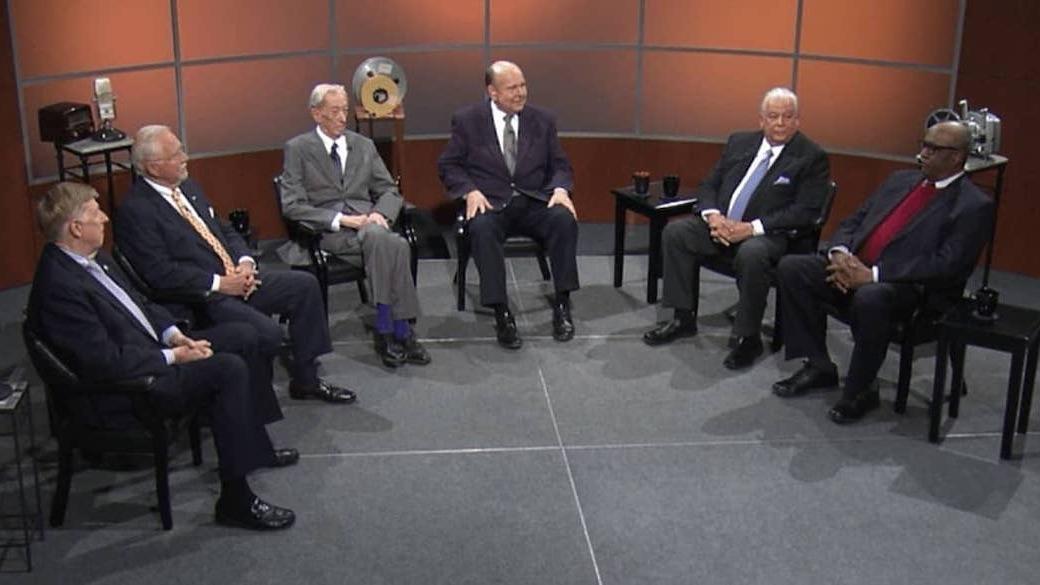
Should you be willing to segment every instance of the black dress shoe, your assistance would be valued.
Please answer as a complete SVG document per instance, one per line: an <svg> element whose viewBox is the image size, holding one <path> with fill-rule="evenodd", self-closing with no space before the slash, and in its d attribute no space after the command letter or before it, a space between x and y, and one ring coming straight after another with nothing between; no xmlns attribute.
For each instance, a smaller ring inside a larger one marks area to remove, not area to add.
<svg viewBox="0 0 1040 585"><path fill-rule="evenodd" d="M734 370L747 368L753 364L755 359L763 353L763 344L759 335L738 338L736 346L727 356L724 360L723 364L727 369Z"/></svg>
<svg viewBox="0 0 1040 585"><path fill-rule="evenodd" d="M330 384L320 379L317 384L311 387L305 387L298 385L294 382L290 382L289 389L289 393L291 398L299 400L315 398L323 400L327 402L348 404L356 401L356 395L353 391Z"/></svg>
<svg viewBox="0 0 1040 585"><path fill-rule="evenodd" d="M405 360L407 363L417 365L427 365L432 361L430 356L427 351L418 341L413 332L405 341L400 342L404 352Z"/></svg>
<svg viewBox="0 0 1040 585"><path fill-rule="evenodd" d="M290 527L295 522L295 515L292 510L272 505L255 496L248 505L233 505L222 497L218 499L215 509L216 521L221 524L257 530L276 530Z"/></svg>
<svg viewBox="0 0 1040 585"><path fill-rule="evenodd" d="M296 464L298 461L300 456L298 450L293 448L284 448L280 449L275 449L273 453L273 461L269 467L285 467Z"/></svg>
<svg viewBox="0 0 1040 585"><path fill-rule="evenodd" d="M508 349L519 349L522 345L522 341L518 334L515 320L511 312L507 310L500 315L496 313L496 335L499 344Z"/></svg>
<svg viewBox="0 0 1040 585"><path fill-rule="evenodd" d="M875 390L857 394L852 398L844 397L835 404L830 410L828 414L831 420L839 424L847 424L859 420L867 413L880 407L880 400L879 393Z"/></svg>
<svg viewBox="0 0 1040 585"><path fill-rule="evenodd" d="M697 325L695 320L686 320L675 318L643 334L643 340L647 345L654 346L665 344L684 337L691 337L697 334Z"/></svg>
<svg viewBox="0 0 1040 585"><path fill-rule="evenodd" d="M556 341L565 342L573 339L575 332L575 328L572 319L569 306L565 303L558 303L553 305L553 337Z"/></svg>
<svg viewBox="0 0 1040 585"><path fill-rule="evenodd" d="M374 339L375 341L374 346L384 365L388 367L395 368L403 364L406 358L405 351L400 342L395 339L392 333L383 334L381 333L376 333Z"/></svg>
<svg viewBox="0 0 1040 585"><path fill-rule="evenodd" d="M772 390L775 395L786 398L802 395L810 389L834 387L838 385L839 381L837 369L832 363L829 369L823 369L813 366L810 362L806 361L801 369L790 377L779 381L773 384Z"/></svg>

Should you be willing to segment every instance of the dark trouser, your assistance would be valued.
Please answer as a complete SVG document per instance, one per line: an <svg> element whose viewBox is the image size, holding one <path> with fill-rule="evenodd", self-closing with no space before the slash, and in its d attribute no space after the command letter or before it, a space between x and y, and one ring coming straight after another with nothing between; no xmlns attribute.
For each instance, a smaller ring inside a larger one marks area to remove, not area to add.
<svg viewBox="0 0 1040 585"><path fill-rule="evenodd" d="M848 316L854 342L845 388L845 395L853 396L869 389L886 356L893 322L913 309L920 300L914 285L897 283L875 283L867 284L849 293L843 293L826 282L826 258L819 255L793 255L782 258L778 270L779 287L783 299L784 339L787 359L805 357L815 364L831 363L825 340L827 315L823 304L831 305Z"/></svg>
<svg viewBox="0 0 1040 585"><path fill-rule="evenodd" d="M672 222L667 225L662 235L663 285L662 304L667 307L692 311L696 317L699 300L699 274L702 259L712 257L731 264L736 274L736 281L739 294L733 334L742 337L759 335L771 283L771 273L787 247L787 237L782 235L767 235L753 237L728 247L717 244L711 240L709 227L699 216Z"/></svg>
<svg viewBox="0 0 1040 585"><path fill-rule="evenodd" d="M525 196L515 196L504 209L484 213L471 219L468 224L468 229L473 259L480 275L481 305L488 306L507 303L505 262L504 258L504 243L507 237L513 235L524 235L539 241L549 256L556 293L573 291L579 288L576 255L578 228L576 220L569 210L562 206L547 207L546 202Z"/></svg>
<svg viewBox="0 0 1040 585"><path fill-rule="evenodd" d="M201 409L209 414L214 441L218 455L221 480L226 481L242 478L251 471L269 465L273 460L273 447L262 422L257 417L247 364L240 356L229 353L217 353L209 358L171 367L168 373L158 377L153 395L160 410L169 414L182 414Z"/></svg>
<svg viewBox="0 0 1040 585"><path fill-rule="evenodd" d="M189 336L195 339L204 339L210 341L212 349L218 353L232 353L242 358L247 367L251 399L254 405L256 420L263 424L269 424L282 419L283 415L276 395L272 385L272 359L260 351L259 341L251 326L243 323L227 323L189 332Z"/></svg>
<svg viewBox="0 0 1040 585"><path fill-rule="evenodd" d="M291 376L294 382L308 386L317 383L317 357L332 351L328 325L318 281L312 274L300 271L262 271L259 276L263 284L245 302L240 298L217 294L219 298L206 304L206 316L214 323L244 323L254 329L254 335L258 340L260 353L268 357L266 367L271 368L270 359L279 352L283 335L280 325L269 317L273 314L287 316L293 357Z"/></svg>

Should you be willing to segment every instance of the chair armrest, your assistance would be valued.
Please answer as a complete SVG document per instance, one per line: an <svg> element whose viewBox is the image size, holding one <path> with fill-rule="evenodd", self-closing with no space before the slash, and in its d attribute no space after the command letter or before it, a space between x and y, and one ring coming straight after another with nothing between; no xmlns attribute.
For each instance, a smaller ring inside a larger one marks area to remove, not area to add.
<svg viewBox="0 0 1040 585"><path fill-rule="evenodd" d="M76 387L77 391L85 394L104 395L120 394L127 395L133 395L148 394L154 385L156 378L155 376L142 376L144 377L107 381L86 383L82 383Z"/></svg>
<svg viewBox="0 0 1040 585"><path fill-rule="evenodd" d="M211 298L213 291L209 290L187 289L178 288L176 289L154 290L150 291L149 297L153 302L160 303L166 303L196 305L205 303Z"/></svg>

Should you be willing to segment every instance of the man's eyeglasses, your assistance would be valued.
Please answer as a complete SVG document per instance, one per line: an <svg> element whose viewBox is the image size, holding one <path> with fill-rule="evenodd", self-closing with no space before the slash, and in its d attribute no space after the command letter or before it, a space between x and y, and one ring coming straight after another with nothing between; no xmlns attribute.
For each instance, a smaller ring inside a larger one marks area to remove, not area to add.
<svg viewBox="0 0 1040 585"><path fill-rule="evenodd" d="M955 146L938 145L929 141L924 140L920 142L921 150L925 150L933 152L948 151L960 151L962 148Z"/></svg>

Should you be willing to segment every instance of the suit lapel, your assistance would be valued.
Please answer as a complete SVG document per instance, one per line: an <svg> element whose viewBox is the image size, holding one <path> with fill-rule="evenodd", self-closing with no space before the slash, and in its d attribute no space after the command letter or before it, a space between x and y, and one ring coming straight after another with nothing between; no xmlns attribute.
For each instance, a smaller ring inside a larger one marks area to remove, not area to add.
<svg viewBox="0 0 1040 585"><path fill-rule="evenodd" d="M483 127L481 131L488 137L487 146L490 156L499 163L504 175L508 176L510 175L506 164L493 118L494 113L490 101L486 101L482 121Z"/></svg>
<svg viewBox="0 0 1040 585"><path fill-rule="evenodd" d="M348 153L343 174L343 179L344 183L350 182L358 173L362 167L364 161L361 160L360 149L355 147L355 140L353 136L346 134L345 138L347 145ZM334 165L329 166L334 167Z"/></svg>
<svg viewBox="0 0 1040 585"><path fill-rule="evenodd" d="M85 288L92 291L106 302L115 310L124 315L131 324L149 338L153 337L118 299L84 267L69 257L59 249L55 250L77 278L81 281ZM118 286L122 287L132 299L133 296L127 288L125 283L121 282L118 278L113 277L110 263L100 255L95 259L102 268Z"/></svg>
<svg viewBox="0 0 1040 585"><path fill-rule="evenodd" d="M307 155L311 160L316 168L318 168L329 184L339 185L341 181L339 176L335 169L328 151L327 152L324 145L316 130L311 133L305 146ZM350 157L348 153L347 161L349 166Z"/></svg>
<svg viewBox="0 0 1040 585"><path fill-rule="evenodd" d="M519 119L518 127L519 131L516 162L518 169L520 166L520 161L522 161L532 142L532 138L535 133L534 131L537 121L529 110L524 110L518 115Z"/></svg>

